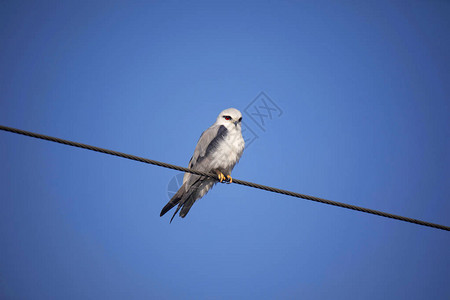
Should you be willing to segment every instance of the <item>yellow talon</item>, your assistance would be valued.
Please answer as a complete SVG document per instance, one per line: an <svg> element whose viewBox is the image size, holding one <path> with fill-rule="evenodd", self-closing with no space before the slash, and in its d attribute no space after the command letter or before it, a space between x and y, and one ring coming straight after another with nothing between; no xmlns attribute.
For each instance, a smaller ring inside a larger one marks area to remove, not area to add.
<svg viewBox="0 0 450 300"><path fill-rule="evenodd" d="M228 183L232 183L232 177L229 175L227 175Z"/></svg>
<svg viewBox="0 0 450 300"><path fill-rule="evenodd" d="M226 178L224 174L219 171L216 171L217 177L218 175L219 182L220 182L222 183Z"/></svg>

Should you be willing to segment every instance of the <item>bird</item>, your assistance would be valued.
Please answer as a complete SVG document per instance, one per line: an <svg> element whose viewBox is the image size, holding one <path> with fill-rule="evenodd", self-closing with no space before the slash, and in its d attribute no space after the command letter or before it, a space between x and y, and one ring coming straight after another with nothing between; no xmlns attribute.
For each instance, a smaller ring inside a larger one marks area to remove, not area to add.
<svg viewBox="0 0 450 300"><path fill-rule="evenodd" d="M240 159L244 151L245 145L241 130L242 122L242 115L240 111L234 108L229 108L222 111L218 116L214 124L204 131L201 135L198 141L193 154L188 164L188 168L208 173L216 174L219 180L217 180L211 177L198 175L186 172L183 178L183 183L179 189L161 211L160 215L161 217L178 204L178 206L169 223L171 223L178 211L181 209L180 214L181 219L185 217L195 202L201 198L218 182L232 183L231 171Z"/></svg>

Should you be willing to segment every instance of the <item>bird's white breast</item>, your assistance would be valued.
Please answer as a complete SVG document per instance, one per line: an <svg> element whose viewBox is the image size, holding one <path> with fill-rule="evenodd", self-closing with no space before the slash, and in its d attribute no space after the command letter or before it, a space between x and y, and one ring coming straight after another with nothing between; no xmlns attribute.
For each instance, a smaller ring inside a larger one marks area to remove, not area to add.
<svg viewBox="0 0 450 300"><path fill-rule="evenodd" d="M239 160L243 152L244 148L244 140L240 128L234 126L229 129L225 138L221 141L213 155L214 155L212 170L218 168L222 169L228 173L232 170L235 165Z"/></svg>

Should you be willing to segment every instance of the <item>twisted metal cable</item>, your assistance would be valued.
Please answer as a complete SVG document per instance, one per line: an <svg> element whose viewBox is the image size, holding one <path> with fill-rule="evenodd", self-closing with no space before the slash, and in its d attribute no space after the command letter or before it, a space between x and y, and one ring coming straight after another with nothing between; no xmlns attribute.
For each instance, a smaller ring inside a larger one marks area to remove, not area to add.
<svg viewBox="0 0 450 300"><path fill-rule="evenodd" d="M366 208L316 197L262 185L233 178L232 182L238 184L247 186L272 192L322 203L358 211L371 214L416 224L448 231L450 231L450 227L415 219ZM0 130L2 130L14 133L41 139L55 142L76 147L103 153L158 166L203 176L208 176L218 180L218 176L215 174L207 173L186 168L158 161L140 157L124 153L93 146L49 136L18 129L0 125Z"/></svg>

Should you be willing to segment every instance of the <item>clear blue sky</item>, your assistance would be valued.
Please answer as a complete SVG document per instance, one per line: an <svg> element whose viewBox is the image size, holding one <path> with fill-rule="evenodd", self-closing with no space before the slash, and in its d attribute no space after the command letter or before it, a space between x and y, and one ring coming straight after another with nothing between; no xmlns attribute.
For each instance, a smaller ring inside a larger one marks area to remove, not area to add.
<svg viewBox="0 0 450 300"><path fill-rule="evenodd" d="M110 1L1 1L0 6L0 124L130 153L186 167L201 132L213 123L219 111L234 106L242 111L253 140L232 174L237 178L450 226L450 3L446 1L376 1L268 1L264 2ZM0 131L0 299L426 299L450 299L450 233L236 185L217 185L195 205L187 217L169 224L170 216L158 217L168 198L168 184L179 172ZM260 126L249 117L262 90L279 109Z"/></svg>

